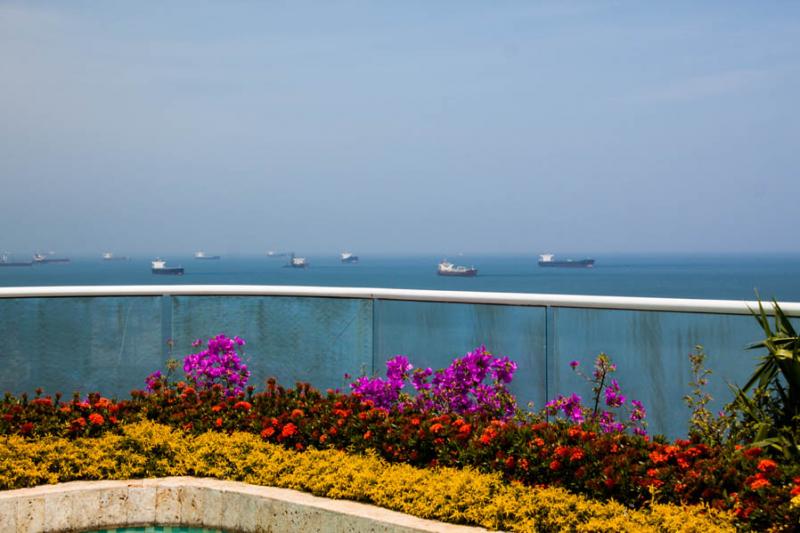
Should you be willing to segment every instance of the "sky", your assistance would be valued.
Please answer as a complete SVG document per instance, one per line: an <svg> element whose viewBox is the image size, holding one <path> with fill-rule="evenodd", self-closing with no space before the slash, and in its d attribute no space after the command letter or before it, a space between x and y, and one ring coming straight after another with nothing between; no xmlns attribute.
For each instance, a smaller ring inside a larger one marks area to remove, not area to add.
<svg viewBox="0 0 800 533"><path fill-rule="evenodd" d="M262 253L271 249L311 253L353 250L359 253L498 253L797 252L800 246L800 2L604 2L342 1L192 2L0 2L0 249L24 254L39 250L75 253L191 252Z"/></svg>

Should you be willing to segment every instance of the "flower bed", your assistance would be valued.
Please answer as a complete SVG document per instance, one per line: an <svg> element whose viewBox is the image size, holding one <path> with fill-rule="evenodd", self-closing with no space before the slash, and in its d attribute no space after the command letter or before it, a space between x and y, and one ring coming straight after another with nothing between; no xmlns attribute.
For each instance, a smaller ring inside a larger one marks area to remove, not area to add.
<svg viewBox="0 0 800 533"><path fill-rule="evenodd" d="M741 446L732 441L717 444L707 443L696 433L692 439L671 441L646 436L644 405L627 399L611 375L616 368L606 356L599 356L588 379L594 396L588 408L577 394L552 400L541 413L520 412L506 387L516 368L511 360L493 356L480 347L443 370L414 369L406 358L395 357L387 365L387 378L360 377L354 381L351 393L317 391L306 383L287 390L270 379L262 392L246 386L247 368L234 351L245 342L220 336L209 341L208 348L183 360L187 381L175 382L169 374L154 373L147 378L148 391L134 391L130 399L114 401L95 394L65 402L60 396L13 397L8 394L0 404L0 433L31 439L105 437L121 434L124 425L148 419L192 434L247 432L261 440L298 451L313 449L332 449L365 455L376 454L383 460L420 467L447 467L473 469L503 479L508 486L554 487L602 501L615 500L631 508L643 509L653 504L700 504L735 514L738 528L796 527L800 522L800 466L756 446ZM403 392L409 381L415 392ZM577 361L569 366L579 372Z"/></svg>
<svg viewBox="0 0 800 533"><path fill-rule="evenodd" d="M81 479L121 479L188 475L214 478L302 490L321 496L362 501L425 518L512 531L678 531L734 531L733 516L699 506L678 506L653 503L635 512L616 502L599 502L572 494L563 489L527 487L519 483L508 483L498 474L479 473L471 469L438 468L430 469L390 463L372 454L354 455L334 450L310 450L302 453L263 441L259 436L241 432L226 434L208 432L193 436L152 421L119 426L119 434L108 433L101 437L71 439L52 437L32 440L17 436L8 437L0 450L0 488L8 489Z"/></svg>

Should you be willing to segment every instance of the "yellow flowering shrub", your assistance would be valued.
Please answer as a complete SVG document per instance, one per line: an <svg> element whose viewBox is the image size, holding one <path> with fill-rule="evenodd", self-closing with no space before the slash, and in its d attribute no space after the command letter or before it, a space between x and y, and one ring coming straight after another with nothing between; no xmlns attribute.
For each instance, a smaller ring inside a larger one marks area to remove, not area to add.
<svg viewBox="0 0 800 533"><path fill-rule="evenodd" d="M248 433L208 433L193 437L152 422L143 422L123 427L123 434L73 440L50 438L37 440L9 437L0 442L0 488L9 489L80 479L121 479L186 475L241 481L253 484L295 489L326 497L361 501L425 518L513 531L676 531L695 532L734 531L732 515L701 507L684 507L654 504L649 509L631 510L616 502L599 502L556 488L533 488L506 482L497 474L485 474L469 469L422 469L402 464L390 464L374 455L358 456L335 450L308 450L301 453L262 441L258 436Z"/></svg>

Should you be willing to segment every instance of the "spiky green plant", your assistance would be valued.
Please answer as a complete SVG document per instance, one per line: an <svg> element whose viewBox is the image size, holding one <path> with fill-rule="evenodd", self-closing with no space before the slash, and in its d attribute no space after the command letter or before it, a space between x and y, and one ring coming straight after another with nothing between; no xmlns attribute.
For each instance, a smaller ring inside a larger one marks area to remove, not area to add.
<svg viewBox="0 0 800 533"><path fill-rule="evenodd" d="M763 355L754 373L741 389L735 389L736 397L731 407L741 415L741 435L752 440L754 445L765 447L789 458L800 458L800 338L788 318L774 299L772 304L774 317L771 325L770 318L759 299L759 309L753 313L765 335L765 340L749 345L749 349L766 349L767 353Z"/></svg>

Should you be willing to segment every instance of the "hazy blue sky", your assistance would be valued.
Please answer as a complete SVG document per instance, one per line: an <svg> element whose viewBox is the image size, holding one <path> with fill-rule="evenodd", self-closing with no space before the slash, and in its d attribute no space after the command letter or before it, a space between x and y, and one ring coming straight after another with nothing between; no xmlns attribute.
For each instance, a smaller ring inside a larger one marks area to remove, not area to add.
<svg viewBox="0 0 800 533"><path fill-rule="evenodd" d="M50 249L68 253L210 250L220 252L290 249L303 253L352 249L358 252L492 252L797 251L800 237L800 2L465 2L342 2L0 2L0 250Z"/></svg>

